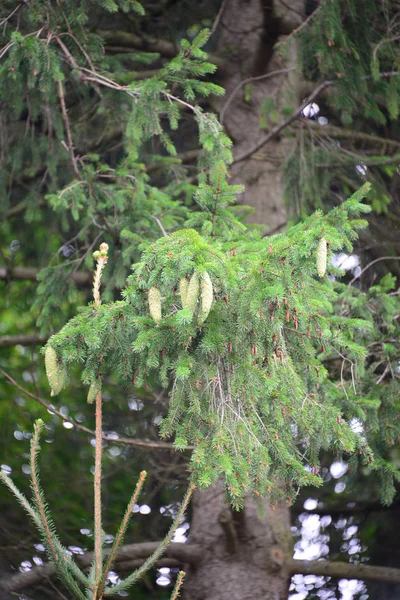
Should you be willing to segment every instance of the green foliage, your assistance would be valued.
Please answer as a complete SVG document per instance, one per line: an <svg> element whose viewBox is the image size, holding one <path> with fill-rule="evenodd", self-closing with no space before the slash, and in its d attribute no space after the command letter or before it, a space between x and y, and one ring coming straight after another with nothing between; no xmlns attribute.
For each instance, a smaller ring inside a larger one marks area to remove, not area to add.
<svg viewBox="0 0 400 600"><path fill-rule="evenodd" d="M320 485L319 458L322 449L348 455L354 469L360 460L380 474L384 502L392 501L400 467L389 451L399 438L397 369L399 355L398 302L390 274L366 292L335 281L340 274L330 263L333 253L342 248L350 252L369 209L363 202L369 183L325 215L320 210L283 234L264 238L244 224L246 210L235 205L243 186L229 184L232 144L215 115L204 110L205 99L224 90L206 79L216 71L204 50L210 32L197 28L194 40L181 39L177 56L168 61L157 52L130 52L103 57L103 39L92 31L85 1L76 0L62 11L58 5L31 0L28 11L21 5L17 28L4 22L0 94L8 143L19 140L12 152L3 151L1 183L2 212L24 208L27 222L40 221L38 206L43 207L44 223L53 222L41 272L32 314L44 336L68 323L48 341L50 385L54 393L61 392L69 377L76 390L78 372L91 403L108 384L141 391L149 415L152 398L148 392L162 386L169 395L168 409L161 424L161 436L173 438L176 450L194 446L188 469L193 483L205 488L222 475L233 506L239 508L246 493L293 501L301 485ZM361 116L380 125L398 117L398 79L380 76L382 71L395 68L398 58L367 23L385 11L372 0L365 3L366 22L358 20L352 1L325 2L302 38L304 70L312 80L335 79L331 104L345 122ZM304 218L310 206L320 208L334 178L338 179L346 196L359 186L354 164L363 165L357 151L338 156L336 144L315 144L311 127L297 150L288 157L286 184L298 200ZM94 567L88 578L70 561L55 532L39 482L37 460L39 425L35 428L31 459L34 500L32 506L5 474L0 475L38 527L62 579L74 597L84 597L80 587L96 584ZM102 293L104 303L75 308L85 302L76 282L81 268L92 269L92 250L101 237L110 244L109 268ZM375 213L388 212L389 198L385 192L384 178L395 173L378 152L368 159L380 167L370 199ZM144 565L104 595L126 590L152 566L170 541L189 500L190 492L162 545ZM96 8L120 17L120 11L143 15L142 5L132 0L98 0ZM182 164L187 148L184 141L187 124L197 132L199 150L194 175ZM280 121L275 102L267 98L260 109L260 126L264 129ZM126 532L136 492L131 496L111 553L116 552ZM28 192L12 192L15 175L30 182ZM75 243L79 256L62 260L63 248ZM142 80L137 76L137 63L155 67ZM34 232L28 246L34 256L41 255ZM252 102L252 87L244 87L244 101ZM339 160L340 174L330 168L333 160ZM63 93L68 105L67 116L62 109ZM122 300L116 300L115 290L122 290Z"/></svg>
<svg viewBox="0 0 400 600"><path fill-rule="evenodd" d="M286 199L291 208L296 201L295 213L302 217L327 202L330 206L339 196L345 197L367 179L373 184L372 208L378 214L392 214L388 204L396 202L394 191L396 168L399 161L397 143L387 144L388 139L397 140L398 101L400 86L400 78L398 73L399 47L398 7L396 3L368 0L362 5L363 19L359 18L357 4L351 0L340 0L333 2L328 0L320 3L315 9L309 24L296 34L300 52L299 64L311 90L316 89L321 82L330 82L329 88L315 99L320 109L317 118L295 134L297 139L292 152L284 162ZM289 42L285 42L285 50L289 50ZM324 119L319 127L319 116Z"/></svg>
<svg viewBox="0 0 400 600"><path fill-rule="evenodd" d="M162 554L172 538L183 517L194 489L193 485L189 486L180 508L167 534L156 550L145 562L128 577L112 588L106 588L105 585L107 576L112 566L127 529L134 504L138 498L147 472L142 471L134 493L131 498L112 547L109 558L104 566L100 564L100 578L97 582L94 577L96 561L96 555L89 576L85 575L75 563L66 549L61 544L54 524L40 483L39 470L37 461L40 448L39 444L40 436L44 428L44 423L40 418L35 424L31 444L30 462L31 474L31 485L33 496L33 506L24 496L6 474L0 472L0 479L11 491L32 519L38 528L41 535L49 557L55 569L66 588L75 600L84 600L95 597L114 596L120 591L128 588L150 568L151 568ZM85 593L80 589L80 584L85 587Z"/></svg>
<svg viewBox="0 0 400 600"><path fill-rule="evenodd" d="M334 354L355 365L366 355L364 347L354 341L354 330L364 330L369 324L360 319L338 317L332 310L337 296L333 285L326 276L320 283L317 268L317 252L322 235L332 251L344 247L350 250L358 228L366 225L355 216L370 209L360 202L368 189L367 185L327 216L317 213L285 234L259 241L246 232L239 241L224 241L223 236L207 238L190 229L179 231L152 244L134 267L123 294L125 301L87 308L48 341L67 367L78 361L85 365L82 374L85 383L116 370L122 383L145 387L158 373L160 384L170 388L170 411L161 428L163 437L175 434L178 448L195 445L190 467L194 483L201 486L211 485L223 473L233 503L239 506L245 493L280 495L292 499L299 485L318 484L318 451L334 446L338 452L360 452L365 461L372 462L372 454L365 440L351 430L346 418L355 416L345 382L338 389L321 361L321 355ZM212 282L214 301L205 323L197 324L199 274L208 272ZM162 300L162 317L155 322L148 304L148 293L155 289ZM181 303L179 288L183 278L190 280L184 308ZM189 293L195 281L197 290ZM189 306L187 298L192 295L193 299Z"/></svg>
<svg viewBox="0 0 400 600"><path fill-rule="evenodd" d="M384 92L388 99L390 118L395 119L397 112L395 96L399 89L399 77L390 78L387 74L396 72L399 58L399 47L391 43L397 34L396 3L367 0L363 3L363 19L359 18L358 6L351 0L341 0L337 2L326 1L311 22L309 28L300 36L302 60L307 75L315 81L316 73L325 80L335 80L335 90L331 100L332 104L341 115L344 123L350 123L355 115L362 114L376 123L385 124L387 117L377 98L377 94ZM363 101L359 102L360 95Z"/></svg>
<svg viewBox="0 0 400 600"><path fill-rule="evenodd" d="M370 324L368 328L354 331L354 341L360 343L368 350L359 374L360 388L355 405L357 409L353 417L362 421L365 434L370 440L372 450L376 458L373 464L381 479L381 488L382 498L385 504L390 504L393 500L396 491L394 484L399 478L399 467L398 462L390 451L398 442L400 434L400 427L397 378L400 334L398 320L398 294L393 291L396 285L396 279L389 273L365 293L353 286L338 284L342 305L342 313L346 318L349 314Z"/></svg>

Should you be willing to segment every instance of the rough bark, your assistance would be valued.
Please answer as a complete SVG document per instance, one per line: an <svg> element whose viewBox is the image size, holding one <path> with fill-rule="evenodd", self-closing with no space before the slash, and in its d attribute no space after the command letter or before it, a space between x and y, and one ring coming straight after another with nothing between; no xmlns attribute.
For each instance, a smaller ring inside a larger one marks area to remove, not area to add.
<svg viewBox="0 0 400 600"><path fill-rule="evenodd" d="M299 87L298 76L295 72L296 56L296 46L294 38L290 43L287 60L281 59L274 50L274 45L301 24L304 12L303 0L297 0L290 3L290 7L286 8L278 2L255 0L230 0L221 18L218 48L224 60L224 69L219 82L226 88L226 97L215 104L223 119L223 123L234 144L234 157L241 156L254 146L274 124L274 118L282 119L282 108L286 106L295 109L299 103ZM290 150L291 140L283 137L272 140L258 151L268 155L268 160L258 161L256 155L232 165L232 181L244 184L246 189L241 201L255 208L250 221L265 224L271 231L281 227L286 222L286 212L283 200L283 188L281 162ZM270 114L272 118L264 131L260 129L260 119L263 109L263 103L267 99L275 104ZM248 84L251 88L246 95L240 83L254 77Z"/></svg>
<svg viewBox="0 0 400 600"><path fill-rule="evenodd" d="M265 600L282 600L287 598L288 584L287 572L284 566L285 549L283 541L289 531L289 514L286 506L276 507L274 511L264 502L247 499L244 510L238 513L232 512L227 503L222 483L203 491L197 491L192 502L193 511L190 534L190 542L202 548L202 559L194 566L186 566L187 576L184 588L184 600L253 600L259 598Z"/></svg>

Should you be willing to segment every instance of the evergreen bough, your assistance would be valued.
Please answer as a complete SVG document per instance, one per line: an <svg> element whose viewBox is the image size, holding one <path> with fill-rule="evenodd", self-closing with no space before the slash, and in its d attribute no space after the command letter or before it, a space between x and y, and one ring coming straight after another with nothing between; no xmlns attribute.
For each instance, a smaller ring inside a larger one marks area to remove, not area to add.
<svg viewBox="0 0 400 600"><path fill-rule="evenodd" d="M156 561L172 538L195 487L207 487L222 475L233 506L240 508L247 493L292 501L301 485L320 485L319 454L324 448L351 455L352 463L362 460L381 473L385 502L391 502L398 468L385 457L385 448L396 440L398 424L387 427L396 410L396 381L378 392L374 367L363 364L371 343L391 365L398 346L384 339L387 333L396 334L398 325L389 323L396 311L396 300L388 294L394 281L383 280L365 295L354 287L340 285L330 264L332 252L344 248L350 252L358 230L367 223L358 217L370 210L363 200L369 189L367 184L325 216L319 211L284 234L264 238L244 225L235 204L242 187L228 184L231 143L214 114L204 112L196 98L224 92L220 87L202 79L216 71L203 49L210 32L202 30L191 42L182 39L180 53L146 81L119 82L111 78L114 65L101 55L101 40L82 26L88 19L86 2L76 0L67 25L57 6L31 0L28 12L22 7L18 31L5 21L1 96L16 119L27 109L23 91L28 88L31 119L39 116L44 100L50 108L37 144L30 143L31 163L39 164L49 126L59 141L70 136L64 86L68 74L86 85L92 81L103 90L104 105L119 106L118 117L126 121L126 154L115 168L90 151L78 165L72 143L66 144L75 179L64 178L59 150L48 152L48 169L52 177L47 198L69 229L68 216L82 223L81 240L99 215L106 220L105 230L118 230L118 237L108 239L113 268L105 294L107 300L113 287L123 287L122 301L100 303L100 279L109 251L105 242L94 255L97 262L93 302L50 338L45 353L51 393L59 393L67 382L68 370L76 363L82 368L82 381L89 386L88 402L96 402L95 557L89 576L79 570L58 539L40 485L37 462L42 421L36 424L31 449L33 502L27 500L4 472L0 476L38 526L54 565L73 597L96 599L126 589ZM123 385L141 387L156 382L169 390L169 411L161 426L161 436L173 436L176 449L195 446L189 466L191 482L178 515L160 548L135 572L114 588L105 588L106 578L116 557L145 476L143 471L127 508L108 560L103 562L101 520L101 383L113 372ZM327 27L321 29L317 22L304 42L319 48L314 55L322 73L324 65L338 72L349 63L364 90L366 115L384 122L365 78L365 56L360 55L344 27L339 5L346 10L357 38L363 35L350 1L339 3L325 2L318 18L328 17ZM190 111L198 128L200 147L198 184L172 182L163 190L151 185L143 155L157 166L180 165L173 139L184 111ZM56 304L54 290L61 290L70 299L74 293L73 283L65 277L75 268L71 265L53 265L41 271L36 310L40 307L39 326L46 333ZM388 92L391 117L397 116L397 79L388 87L379 72L382 64L389 68L395 59L384 45L374 48L373 85ZM98 0L97 5L108 12L133 10L142 15L142 6L134 0ZM334 96L346 119L355 112L354 102L347 93ZM148 141L156 135L168 156L154 156L148 153ZM340 374L326 370L323 359L337 356L342 365ZM343 50L334 66L327 55L332 44L341 44ZM135 53L137 62L151 63L157 55ZM21 166L29 149L22 144L16 153ZM376 306L389 324L377 323ZM173 596L177 596L184 575L180 573ZM376 15L375 2L368 0L367 10ZM7 191L10 181L2 175L1 186ZM194 198L190 209L179 198ZM35 196L27 194L26 205L34 204ZM132 274L126 279L127 270L133 261ZM75 39L67 36L74 26Z"/></svg>
<svg viewBox="0 0 400 600"><path fill-rule="evenodd" d="M355 331L367 330L369 324L361 319L339 317L334 310L338 295L333 282L321 272L321 239L329 245L329 252L345 247L350 251L357 230L367 223L357 216L370 210L362 201L369 188L367 184L348 200L327 215L318 212L286 233L263 239L246 232L233 241L228 238L202 235L193 229L180 230L153 243L134 266L120 301L86 309L49 340L67 368L78 362L83 365L83 381L89 383L116 371L124 385L142 387L157 379L170 393L169 413L161 425L162 437L174 436L176 449L195 446L189 468L194 482L201 487L211 485L222 473L233 504L239 508L246 493L283 497L291 502L301 485L320 485L318 456L321 449L335 448L337 452L358 452L366 463L374 459L365 437L355 432L349 423L356 412L351 402L343 409L343 398L350 394L356 400L357 390L349 391L352 382L332 380L323 363L323 356L334 354L355 367L365 357L365 349L353 340ZM199 311L200 282L208 278L212 282L214 301L204 322L195 315ZM155 289L158 302L162 297L162 316L156 319L148 299ZM182 280L188 281L185 306L182 300Z"/></svg>

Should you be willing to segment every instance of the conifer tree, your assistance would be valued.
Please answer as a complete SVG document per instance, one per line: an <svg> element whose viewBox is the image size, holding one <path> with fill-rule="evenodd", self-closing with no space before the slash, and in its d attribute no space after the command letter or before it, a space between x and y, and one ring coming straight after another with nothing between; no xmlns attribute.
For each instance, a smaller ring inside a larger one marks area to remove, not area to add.
<svg viewBox="0 0 400 600"><path fill-rule="evenodd" d="M63 392L78 373L96 412L95 549L92 569L87 575L70 558L58 538L39 483L37 457L42 421L36 423L31 452L33 502L28 502L6 474L0 475L38 526L52 561L72 597L98 599L125 590L155 563L170 541L195 487L206 489L221 477L233 508L242 509L246 494L291 504L302 485L320 485L320 452L328 449L377 471L382 480L382 501L391 503L399 473L388 451L400 434L396 403L398 384L394 373L398 361L396 279L388 274L367 291L340 282L341 272L331 265L334 252L351 251L369 211L368 194L376 201L376 186L349 183L341 190L349 197L324 213L318 199L332 187L332 173L310 179L304 171L304 153L316 149L311 143L291 152L286 162L287 192L300 198L303 220L290 225L287 232L265 237L260 228L247 226L248 207L238 204L244 186L231 180L236 165L247 158L232 155L232 143L216 114L206 108L206 99L222 97L224 89L211 80L216 68L205 51L211 32L202 28L190 39L181 39L175 57L161 60L154 38L148 37L144 48L156 50L130 53L131 64L157 66L144 80L124 66L124 54L103 55L103 40L93 25L106 14L143 16L144 7L136 1L78 2L65 6L33 1L15 6L9 1L4 5L1 77L6 135L20 142L13 153L4 156L2 182L5 213L22 209L35 228L38 201L56 214L58 231L71 238L41 271L33 310L40 335L48 339L43 355L52 397ZM159 433L180 451L190 448L189 490L167 538L145 564L111 589L105 581L124 537L131 511L145 478L143 473L128 505L108 560L104 562L101 511L102 388L112 377L123 389L165 389L170 402ZM396 4L371 1L364 5L368 20L358 21L352 1L322 3L311 16L306 32L296 31L278 46L284 61L293 40L300 45L304 73L322 90L333 90L327 101L346 123L358 118L379 122L397 118L397 46L383 41L381 29L369 26L376 15L385 17L395 33ZM188 120L198 139L196 178L181 163L181 134ZM94 301L85 306L77 296L79 268L92 270L95 259ZM20 199L21 189L10 195L14 177L36 181ZM123 151L112 157L107 143L115 136L124 136ZM264 106L264 118L274 136L276 105ZM77 239L83 250L78 258L61 262ZM357 80L357 94L363 94L362 107L348 91L350 80ZM286 110L293 122L311 98L292 112L288 96ZM321 143L317 160L326 160L333 152ZM176 598L183 580L181 574L171 597ZM73 313L60 298L79 306ZM103 129L93 149L88 142Z"/></svg>

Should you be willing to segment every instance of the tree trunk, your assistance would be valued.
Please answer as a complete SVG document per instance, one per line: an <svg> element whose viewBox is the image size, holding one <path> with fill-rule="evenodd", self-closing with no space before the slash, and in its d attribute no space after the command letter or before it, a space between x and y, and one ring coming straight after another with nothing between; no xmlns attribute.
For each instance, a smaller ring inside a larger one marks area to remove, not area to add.
<svg viewBox="0 0 400 600"><path fill-rule="evenodd" d="M231 511L221 482L215 486L204 491L197 491L192 502L193 512L190 533L190 541L201 546L203 559L194 567L187 568L187 577L184 588L184 600L286 600L288 591L288 577L282 565L287 548L285 548L290 536L288 508L284 505L276 507L274 511L265 502L257 502L249 497L246 501L244 510L240 512Z"/></svg>
<svg viewBox="0 0 400 600"><path fill-rule="evenodd" d="M274 45L302 22L305 3L301 0L292 1L288 9L274 1L248 0L230 0L223 13L219 27L218 52L223 58L223 74L218 82L226 88L225 98L215 101L214 106L234 144L235 161L231 169L232 182L245 184L245 193L240 201L255 208L250 221L265 224L270 231L284 229L286 221L281 164L290 149L290 140L286 138L275 139L258 151L269 158L257 161L257 155L240 161L241 156L249 152L267 132L260 129L260 119L268 101L272 105L271 116L279 122L283 119L282 108L289 105L293 108L299 105L297 76L294 71L296 58L295 45L292 41L286 63L274 53ZM267 500L257 503L253 499L247 498L244 510L239 513L231 512L221 484L205 491L197 491L193 501L193 515L190 532L191 541L201 545L203 558L197 566L188 568L184 589L184 600L284 600L288 597L289 577L282 566L285 554L291 551L289 509L284 504L272 511ZM253 87L245 89L240 83L254 77L258 78L247 83ZM259 78L278 70L285 72ZM276 123L269 121L271 127Z"/></svg>
<svg viewBox="0 0 400 600"><path fill-rule="evenodd" d="M225 97L216 101L214 105L227 132L233 141L235 161L231 169L233 183L245 184L245 191L241 201L253 207L252 222L265 224L269 230L277 230L284 227L286 220L286 212L283 199L282 162L292 147L290 139L283 137L273 140L249 158L241 160L241 156L248 153L276 123L283 119L282 108L296 108L299 103L299 75L295 72L296 60L296 44L294 38L288 44L286 61L282 59L274 49L274 44L287 40L287 34L301 24L304 11L303 0L290 1L291 8L286 8L277 1L267 0L230 0L221 18L218 50L223 58L223 73L219 82L226 90Z"/></svg>

